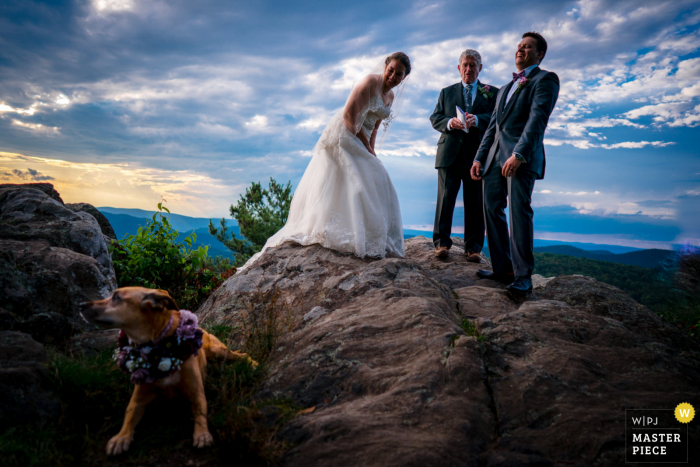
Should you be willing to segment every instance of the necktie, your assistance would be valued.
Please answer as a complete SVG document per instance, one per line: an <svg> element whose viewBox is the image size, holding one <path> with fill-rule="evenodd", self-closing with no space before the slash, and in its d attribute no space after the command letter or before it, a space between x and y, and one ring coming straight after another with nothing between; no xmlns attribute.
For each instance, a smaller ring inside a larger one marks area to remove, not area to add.
<svg viewBox="0 0 700 467"><path fill-rule="evenodd" d="M519 81L521 79L525 76L525 70L522 71L518 73L513 73L513 82Z"/></svg>
<svg viewBox="0 0 700 467"><path fill-rule="evenodd" d="M471 111L472 103L471 94L472 88L472 84L468 84L465 86L463 86L463 92L465 104L465 109L464 109L466 113L470 113Z"/></svg>

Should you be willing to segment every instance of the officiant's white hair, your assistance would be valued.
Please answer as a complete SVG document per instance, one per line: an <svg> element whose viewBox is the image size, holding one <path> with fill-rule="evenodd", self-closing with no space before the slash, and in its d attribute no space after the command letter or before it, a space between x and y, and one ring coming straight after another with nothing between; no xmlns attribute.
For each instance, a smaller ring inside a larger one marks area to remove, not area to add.
<svg viewBox="0 0 700 467"><path fill-rule="evenodd" d="M480 53L476 50L472 49L466 49L466 50L462 52L459 58L459 62L461 65L462 60L466 57L472 57L476 59L478 65L482 65L482 61Z"/></svg>

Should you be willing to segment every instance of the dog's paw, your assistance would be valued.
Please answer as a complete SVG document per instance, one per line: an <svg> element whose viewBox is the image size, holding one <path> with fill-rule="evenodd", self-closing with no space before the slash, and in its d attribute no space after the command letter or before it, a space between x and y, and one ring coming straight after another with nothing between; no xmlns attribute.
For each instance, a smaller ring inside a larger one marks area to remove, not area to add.
<svg viewBox="0 0 700 467"><path fill-rule="evenodd" d="M193 439L193 446L199 448L209 446L213 444L213 438L211 434L207 431L203 432L195 433Z"/></svg>
<svg viewBox="0 0 700 467"><path fill-rule="evenodd" d="M117 435L112 437L108 443L106 449L107 455L117 455L127 451L133 438L132 436L123 436Z"/></svg>

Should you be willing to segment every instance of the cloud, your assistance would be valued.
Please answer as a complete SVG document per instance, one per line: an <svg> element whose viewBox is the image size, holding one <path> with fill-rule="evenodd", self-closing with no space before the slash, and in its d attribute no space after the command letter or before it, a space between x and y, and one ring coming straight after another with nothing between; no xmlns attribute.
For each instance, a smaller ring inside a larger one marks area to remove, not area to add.
<svg viewBox="0 0 700 467"><path fill-rule="evenodd" d="M13 120L12 123L17 126L25 130L48 135L52 135L59 134L60 132L58 127L45 126L41 124L27 123L17 120Z"/></svg>
<svg viewBox="0 0 700 467"><path fill-rule="evenodd" d="M681 230L672 219L661 219L641 214L605 214L598 212L584 213L572 206L562 205L558 206L543 206L536 209L535 222L535 229L541 231L569 233L592 235L618 235L622 237L633 237L641 240L669 242L674 240Z"/></svg>
<svg viewBox="0 0 700 467"><path fill-rule="evenodd" d="M566 139L564 140L552 138L545 138L545 145L560 146L565 144L573 146L580 149L603 148L604 149L637 149L649 146L653 147L662 148L676 144L675 142L653 141L654 142L644 141L635 142L631 141L609 144L597 144L584 139L572 140Z"/></svg>
<svg viewBox="0 0 700 467"><path fill-rule="evenodd" d="M78 163L62 160L39 158L10 153L0 152L0 173L5 181L26 182L51 181L66 202L87 202L96 206L112 206L119 203L121 207L145 208L152 209L162 196L167 199L172 210L181 214L200 216L218 216L227 211L228 205L246 188L241 185L230 184L220 179L214 179L202 174L187 170L167 170L139 167L132 164ZM40 170L29 168L25 170L15 168L29 162Z"/></svg>
<svg viewBox="0 0 700 467"><path fill-rule="evenodd" d="M12 175L13 175L23 180L40 181L45 181L54 180L54 178L50 176L40 174L39 172L33 169L29 168L24 173L20 170L16 169L12 170ZM10 175L9 173L5 172L5 175Z"/></svg>
<svg viewBox="0 0 700 467"><path fill-rule="evenodd" d="M600 147L607 149L616 149L620 148L633 149L642 148L647 146L658 147L660 148L669 146L675 144L675 142L670 142L656 141L652 142L646 141L641 141L637 142L624 142L612 144L601 144Z"/></svg>

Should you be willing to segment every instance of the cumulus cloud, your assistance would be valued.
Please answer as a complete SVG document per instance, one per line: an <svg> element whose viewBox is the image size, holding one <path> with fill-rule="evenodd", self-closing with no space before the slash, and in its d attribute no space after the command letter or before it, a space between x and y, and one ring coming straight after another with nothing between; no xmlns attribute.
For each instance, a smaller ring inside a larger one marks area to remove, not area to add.
<svg viewBox="0 0 700 467"><path fill-rule="evenodd" d="M54 177L49 176L41 174L36 170L29 168L25 171L17 169L13 169L12 172L4 172L3 175L4 175L3 180L10 180L14 177L18 178L24 181L32 181L37 182L54 180Z"/></svg>

